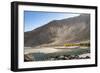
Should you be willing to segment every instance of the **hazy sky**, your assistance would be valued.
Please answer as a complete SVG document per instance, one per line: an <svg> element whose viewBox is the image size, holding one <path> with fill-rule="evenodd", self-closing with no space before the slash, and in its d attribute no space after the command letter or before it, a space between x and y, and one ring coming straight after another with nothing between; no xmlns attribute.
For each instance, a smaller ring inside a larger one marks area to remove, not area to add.
<svg viewBox="0 0 100 73"><path fill-rule="evenodd" d="M79 16L79 14L71 13L65 13L51 12L40 12L28 11L24 11L24 32L33 30L34 29L41 26L46 24L53 20L59 20L72 17L77 16Z"/></svg>

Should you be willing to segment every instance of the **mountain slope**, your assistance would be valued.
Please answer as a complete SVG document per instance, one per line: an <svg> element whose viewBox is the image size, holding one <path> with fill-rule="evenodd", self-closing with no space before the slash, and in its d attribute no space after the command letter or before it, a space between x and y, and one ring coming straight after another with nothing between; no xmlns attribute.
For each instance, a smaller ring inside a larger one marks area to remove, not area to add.
<svg viewBox="0 0 100 73"><path fill-rule="evenodd" d="M62 45L66 43L73 43L77 41L85 41L90 40L90 15L88 14L83 14L79 16L66 19L59 20L55 20L48 23L42 26L31 31L27 32L24 33L24 43L25 47L34 47L38 46L42 45L40 46L51 45Z"/></svg>

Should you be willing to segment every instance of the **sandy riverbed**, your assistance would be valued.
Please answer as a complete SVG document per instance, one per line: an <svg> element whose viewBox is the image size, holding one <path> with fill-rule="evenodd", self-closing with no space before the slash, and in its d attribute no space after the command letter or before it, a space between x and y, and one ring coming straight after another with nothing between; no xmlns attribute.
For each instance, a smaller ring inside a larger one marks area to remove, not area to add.
<svg viewBox="0 0 100 73"><path fill-rule="evenodd" d="M30 47L26 48L25 46L24 53L25 54L34 53L39 52L48 54L46 53L49 53L59 52L63 51L61 52L66 51L72 51L72 49L77 49L79 47L76 46L74 47L40 47L42 48L38 47L32 48Z"/></svg>

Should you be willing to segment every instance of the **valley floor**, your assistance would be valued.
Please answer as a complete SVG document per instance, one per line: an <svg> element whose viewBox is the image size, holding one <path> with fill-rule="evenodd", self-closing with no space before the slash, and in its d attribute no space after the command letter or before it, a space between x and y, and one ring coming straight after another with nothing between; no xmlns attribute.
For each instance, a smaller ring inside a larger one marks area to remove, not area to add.
<svg viewBox="0 0 100 73"><path fill-rule="evenodd" d="M24 54L24 60L27 61L38 61L53 60L63 60L78 59L86 59L90 58L90 48L88 47L83 47L73 46L71 47L59 46L60 47L56 46L54 47L34 47L36 48L29 47L25 47Z"/></svg>

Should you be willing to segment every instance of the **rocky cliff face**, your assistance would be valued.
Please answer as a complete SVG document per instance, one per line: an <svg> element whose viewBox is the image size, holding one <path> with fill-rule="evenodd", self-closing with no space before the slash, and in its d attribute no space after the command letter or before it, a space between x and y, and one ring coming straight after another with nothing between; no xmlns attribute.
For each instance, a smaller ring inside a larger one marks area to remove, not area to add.
<svg viewBox="0 0 100 73"><path fill-rule="evenodd" d="M43 26L42 26L31 31L27 32L24 33L24 43L25 47L33 47L41 45L41 46L46 45L63 45L64 43L68 43L68 42L72 43L78 41L83 41L90 40L90 15L88 14L83 14L79 16L66 19L59 20L55 20L48 23Z"/></svg>

